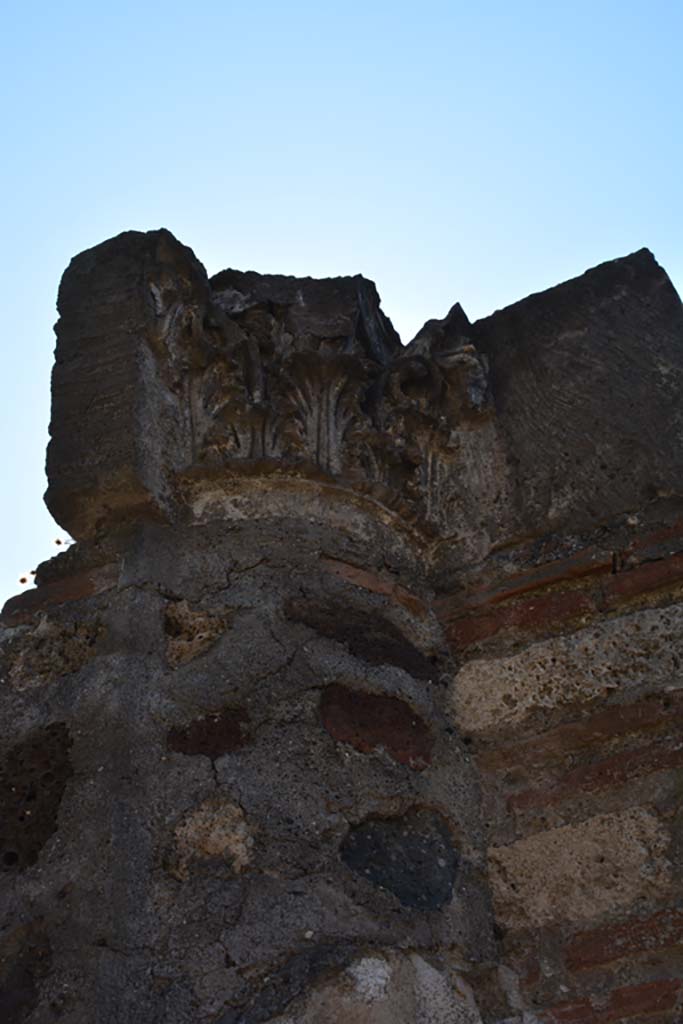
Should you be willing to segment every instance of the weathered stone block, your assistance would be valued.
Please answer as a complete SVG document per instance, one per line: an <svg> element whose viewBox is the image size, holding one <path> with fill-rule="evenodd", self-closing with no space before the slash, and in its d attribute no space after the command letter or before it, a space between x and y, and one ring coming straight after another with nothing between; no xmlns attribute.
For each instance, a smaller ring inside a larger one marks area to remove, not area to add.
<svg viewBox="0 0 683 1024"><path fill-rule="evenodd" d="M185 394L189 364L197 357L196 347L208 305L208 284L203 267L168 231L127 232L77 256L66 271L59 290L56 360L53 376L53 406L47 462L49 485L45 500L55 519L77 539L88 537L115 523L146 515L163 516L170 514L170 474L192 463L192 430Z"/></svg>
<svg viewBox="0 0 683 1024"><path fill-rule="evenodd" d="M683 419L679 399L683 383L683 308L673 286L650 252L644 249L625 258L600 265L577 278L527 298L473 325L474 344L488 358L499 427L508 456L515 466L515 504L520 523L534 533L541 521L575 530L629 508L635 508L660 493L677 489L683 467Z"/></svg>
<svg viewBox="0 0 683 1024"><path fill-rule="evenodd" d="M610 696L622 695L631 697L649 690L675 688L680 684L678 666L683 654L683 607L675 606L664 609L642 611L565 636L533 644L520 653L501 658L480 659L467 663L456 676L452 685L453 712L459 725L465 732L486 733L520 725L531 715L542 712L551 713L568 706L592 703Z"/></svg>
<svg viewBox="0 0 683 1024"><path fill-rule="evenodd" d="M164 618L164 630L168 638L167 645L167 658L172 667L176 667L191 660L210 648L227 628L232 615L231 611L226 609L216 610L192 609L186 601L169 602L166 608Z"/></svg>
<svg viewBox="0 0 683 1024"><path fill-rule="evenodd" d="M216 869L221 872L226 866L237 875L246 868L250 861L253 842L252 831L241 808L222 797L212 797L203 802L198 808L187 814L174 830L175 847L168 863L169 870L180 880L188 880L193 870Z"/></svg>
<svg viewBox="0 0 683 1024"><path fill-rule="evenodd" d="M639 808L613 814L599 815L576 825L565 826L525 838L506 846L488 848L493 899L498 917L510 928L545 925L556 922L591 920L633 904L636 900L656 897L666 893L671 881L671 870L667 855L670 837L663 824L648 811Z"/></svg>

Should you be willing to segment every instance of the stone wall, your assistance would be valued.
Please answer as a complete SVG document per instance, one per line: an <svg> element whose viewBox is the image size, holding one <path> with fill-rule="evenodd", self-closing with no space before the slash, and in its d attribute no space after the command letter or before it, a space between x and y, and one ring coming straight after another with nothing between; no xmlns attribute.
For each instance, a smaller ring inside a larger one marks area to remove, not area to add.
<svg viewBox="0 0 683 1024"><path fill-rule="evenodd" d="M7 1023L320 1024L571 1024L677 1022L683 1018L683 755L680 604L683 581L682 427L683 309L667 277L645 249L471 325L459 304L402 348L371 283L359 277L318 281L226 271L209 280L191 251L163 231L124 234L74 258L60 289L46 503L78 543L37 571L37 588L7 602L2 617L0 1010Z"/></svg>

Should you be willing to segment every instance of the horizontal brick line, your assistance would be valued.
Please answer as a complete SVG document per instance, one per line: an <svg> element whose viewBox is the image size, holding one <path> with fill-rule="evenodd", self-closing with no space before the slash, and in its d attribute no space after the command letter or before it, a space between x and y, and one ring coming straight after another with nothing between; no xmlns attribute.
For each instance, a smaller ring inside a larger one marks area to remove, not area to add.
<svg viewBox="0 0 683 1024"><path fill-rule="evenodd" d="M559 759L572 752L622 736L637 733L650 735L679 722L683 713L683 690L649 696L635 703L626 705L613 705L577 722L568 723L534 737L532 741L514 743L480 751L477 755L478 766L487 770L523 765L546 764L550 761Z"/></svg>
<svg viewBox="0 0 683 1024"><path fill-rule="evenodd" d="M618 1021L626 1021L638 1015L666 1012L676 1006L678 994L683 983L677 979L664 979L632 986L622 987L613 991L606 1006L597 1009L586 999L575 1002L567 1002L553 1007L540 1016L545 1024L607 1024Z"/></svg>
<svg viewBox="0 0 683 1024"><path fill-rule="evenodd" d="M507 803L510 810L524 810L560 803L567 799L598 790L621 786L634 778L683 765L683 739L677 736L675 747L661 743L622 752L611 757L590 765L583 765L571 771L546 789L531 789L509 796Z"/></svg>
<svg viewBox="0 0 683 1024"><path fill-rule="evenodd" d="M674 947L683 944L683 908L668 908L646 918L637 918L578 934L567 944L566 963L570 970L577 971L608 963L635 954Z"/></svg>
<svg viewBox="0 0 683 1024"><path fill-rule="evenodd" d="M616 573L596 572L591 575L587 586L556 588L556 580L541 579L531 596L514 599L514 592L508 592L487 604L472 606L466 603L451 611L442 600L437 606L437 611L448 638L459 650L486 640L506 629L515 629L531 633L576 621L587 624L603 613L615 610L632 599L683 581L683 552L662 557ZM539 592L550 585L551 589Z"/></svg>

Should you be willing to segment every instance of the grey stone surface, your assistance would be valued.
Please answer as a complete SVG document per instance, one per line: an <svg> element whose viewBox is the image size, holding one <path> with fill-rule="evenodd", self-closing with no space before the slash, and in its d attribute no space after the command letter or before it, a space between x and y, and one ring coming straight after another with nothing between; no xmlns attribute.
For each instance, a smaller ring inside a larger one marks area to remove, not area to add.
<svg viewBox="0 0 683 1024"><path fill-rule="evenodd" d="M488 822L482 820L479 767L452 714L449 683L470 680L460 712L492 733L524 717L525 657L513 649L463 668L436 615L435 591L451 593L487 570L503 578L513 562L498 552L539 541L527 561L579 543L573 536L660 501L676 502L681 470L681 303L654 259L644 250L472 325L459 304L402 348L372 283L359 277L320 281L226 271L209 280L192 252L165 231L126 233L74 258L61 284L46 503L79 543L37 571L38 590L7 603L0 638L0 799L3 812L0 887L0 1007L8 1024L323 1024L465 1024L534 1018L515 957L505 964L487 870ZM535 648L552 702L565 708L564 689L553 673L558 650L578 694L584 690L576 641L557 640ZM630 626L598 627L592 648L627 676L634 649L648 656L640 640L612 659L608 646ZM668 619L656 609L642 613L659 640ZM498 666L514 677L514 692L494 677Z"/></svg>

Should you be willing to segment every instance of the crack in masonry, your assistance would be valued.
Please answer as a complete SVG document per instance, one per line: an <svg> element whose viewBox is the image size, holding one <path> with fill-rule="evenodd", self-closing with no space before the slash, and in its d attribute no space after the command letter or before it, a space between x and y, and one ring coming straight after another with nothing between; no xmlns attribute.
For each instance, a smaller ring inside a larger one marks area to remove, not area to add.
<svg viewBox="0 0 683 1024"><path fill-rule="evenodd" d="M231 568L228 573L239 576L254 569L263 564L269 564L269 559L263 557L251 564L240 568Z"/></svg>

